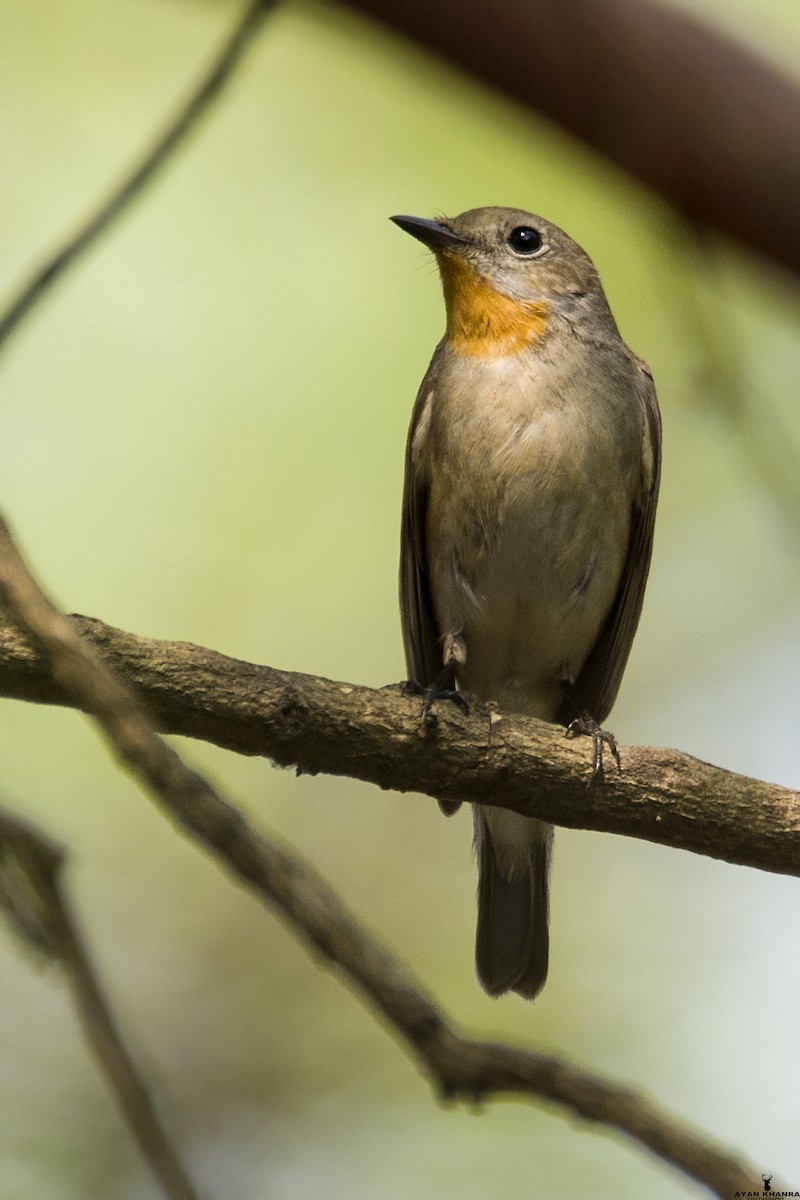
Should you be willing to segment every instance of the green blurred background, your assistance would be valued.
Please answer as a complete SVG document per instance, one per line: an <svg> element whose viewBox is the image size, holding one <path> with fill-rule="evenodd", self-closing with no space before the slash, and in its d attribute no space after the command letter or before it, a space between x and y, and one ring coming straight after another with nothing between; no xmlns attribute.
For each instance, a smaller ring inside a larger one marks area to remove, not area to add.
<svg viewBox="0 0 800 1200"><path fill-rule="evenodd" d="M625 338L653 366L665 421L663 488L646 610L611 726L621 741L675 746L728 767L789 785L798 782L798 532L752 459L752 436L722 412L697 309L754 405L756 429L778 412L788 427L783 463L797 459L798 291L735 248L716 246L711 266L666 206L554 128L337 8L289 4L270 22L223 101L150 191L30 320L0 365L0 503L40 575L63 606L145 635L196 641L241 658L378 686L404 676L395 585L403 447L413 396L444 322L438 283L426 253L387 222L391 212L454 213L478 204L522 205L561 223L594 255ZM442 1108L389 1034L264 911L176 833L111 761L86 719L71 713L0 701L1 800L30 815L69 847L75 900L131 1043L204 1193L214 1199L575 1197L672 1200L698 1191L624 1143L530 1106L503 1102L478 1113ZM536 1005L484 997L472 974L475 875L467 813L445 822L432 801L325 778L306 779L186 741L180 749L254 816L301 849L468 1030L542 1048L642 1089L799 1189L797 1000L800 983L800 891L796 882L610 836L559 831L554 862L551 981ZM193 0L7 0L0 8L0 278L7 293L76 224L162 124L234 18L235 6ZM156 1194L84 1046L64 988L6 937L0 940L0 1197L4 1200L150 1199ZM791 70L800 47L796 0L694 4Z"/></svg>

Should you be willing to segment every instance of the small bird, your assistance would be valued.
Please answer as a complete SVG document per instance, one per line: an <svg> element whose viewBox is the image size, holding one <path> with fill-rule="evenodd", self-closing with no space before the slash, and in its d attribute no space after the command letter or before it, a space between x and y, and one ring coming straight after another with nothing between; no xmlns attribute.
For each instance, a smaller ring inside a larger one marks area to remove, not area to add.
<svg viewBox="0 0 800 1200"><path fill-rule="evenodd" d="M639 619L650 559L660 471L660 417L651 373L620 337L595 266L581 247L557 226L527 211L487 206L438 221L399 215L391 220L433 251L440 271L446 308L446 328L418 392L407 440L399 586L407 673L424 694L423 722L434 699L467 695L590 734L594 742L593 779L601 772L604 741L617 757L614 738L599 727L613 706ZM476 964L480 984L494 997L510 990L533 1000L545 982L548 966L548 878L553 826L497 808L472 805L479 870ZM444 812L454 812L459 802L444 801Z"/></svg>

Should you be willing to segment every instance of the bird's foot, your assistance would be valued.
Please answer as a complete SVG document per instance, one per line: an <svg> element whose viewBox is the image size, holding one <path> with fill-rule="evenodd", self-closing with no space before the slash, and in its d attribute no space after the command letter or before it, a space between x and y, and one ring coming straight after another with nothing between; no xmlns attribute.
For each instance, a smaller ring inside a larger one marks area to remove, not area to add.
<svg viewBox="0 0 800 1200"><path fill-rule="evenodd" d="M468 702L463 694L450 686L452 682L452 672L447 671L431 684L425 686L414 680L406 680L402 686L404 693L422 696L421 725L424 733L435 727L437 720L436 714L432 710L435 703L441 700L452 702L464 712L468 712L469 708Z"/></svg>
<svg viewBox="0 0 800 1200"><path fill-rule="evenodd" d="M622 771L619 751L616 740L613 734L601 728L599 724L586 712L581 712L567 727L565 736L572 737L586 735L592 737L593 749L592 770L586 786L592 786L603 774L603 760L604 746L608 747L616 763L618 771Z"/></svg>

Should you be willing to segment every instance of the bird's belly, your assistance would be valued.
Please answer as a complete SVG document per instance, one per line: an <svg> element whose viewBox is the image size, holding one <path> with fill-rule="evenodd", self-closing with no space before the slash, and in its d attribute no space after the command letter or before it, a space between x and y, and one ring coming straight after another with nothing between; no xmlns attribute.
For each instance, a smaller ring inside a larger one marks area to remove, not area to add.
<svg viewBox="0 0 800 1200"><path fill-rule="evenodd" d="M440 630L444 633L460 633L463 639L467 657L458 674L459 685L468 692L511 709L551 720L563 699L563 682L576 679L604 624L619 585L628 538L627 489L590 489L566 478L560 487L538 487L536 478L512 481L501 498L498 520L485 521L474 511L465 523L464 504L469 508L470 498L454 496L440 508L442 545L447 547L433 571L433 589Z"/></svg>

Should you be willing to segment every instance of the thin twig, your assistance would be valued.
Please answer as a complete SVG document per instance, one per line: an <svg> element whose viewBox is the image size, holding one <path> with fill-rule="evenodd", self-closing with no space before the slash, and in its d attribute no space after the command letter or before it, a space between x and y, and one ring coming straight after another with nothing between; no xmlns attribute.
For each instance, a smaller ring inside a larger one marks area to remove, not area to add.
<svg viewBox="0 0 800 1200"><path fill-rule="evenodd" d="M270 907L277 909L299 937L329 960L332 966L395 1031L445 1096L473 1100L506 1093L555 1103L573 1114L614 1128L726 1200L735 1190L754 1186L757 1175L751 1166L627 1089L591 1075L555 1058L505 1046L474 1041L458 1033L414 977L368 933L312 867L250 825L241 813L184 764L153 730L129 688L109 670L95 648L82 639L74 623L54 608L31 577L4 524L0 520L0 600L40 648L58 685L71 693L75 705L93 714L120 757L147 786L162 809Z"/></svg>
<svg viewBox="0 0 800 1200"><path fill-rule="evenodd" d="M37 951L58 962L67 979L87 1041L107 1077L121 1109L149 1167L168 1200L199 1200L199 1194L158 1120L152 1100L123 1041L60 879L64 853L49 838L5 809L0 809L0 903L17 931Z"/></svg>
<svg viewBox="0 0 800 1200"><path fill-rule="evenodd" d="M0 348L2 348L29 312L87 249L93 244L137 197L185 139L232 77L243 56L268 13L276 6L277 0L254 0L248 6L197 87L164 131L138 163L100 206L44 265L37 269L11 300L0 317Z"/></svg>

